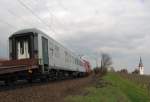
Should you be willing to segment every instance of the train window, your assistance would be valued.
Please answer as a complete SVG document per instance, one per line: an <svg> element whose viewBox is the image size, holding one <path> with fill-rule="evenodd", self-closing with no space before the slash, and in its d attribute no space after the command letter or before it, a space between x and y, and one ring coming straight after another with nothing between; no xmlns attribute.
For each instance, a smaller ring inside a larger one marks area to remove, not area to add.
<svg viewBox="0 0 150 102"><path fill-rule="evenodd" d="M9 40L9 58L12 59L13 57L13 41L11 37Z"/></svg>
<svg viewBox="0 0 150 102"><path fill-rule="evenodd" d="M70 55L68 53L68 63L70 63Z"/></svg>
<svg viewBox="0 0 150 102"><path fill-rule="evenodd" d="M78 65L78 59L76 59L76 65Z"/></svg>
<svg viewBox="0 0 150 102"><path fill-rule="evenodd" d="M37 53L38 49L38 36L36 34L34 37L34 49Z"/></svg>
<svg viewBox="0 0 150 102"><path fill-rule="evenodd" d="M81 61L79 59L79 64L81 67Z"/></svg>
<svg viewBox="0 0 150 102"><path fill-rule="evenodd" d="M76 64L79 65L79 61L80 60L76 59Z"/></svg>
<svg viewBox="0 0 150 102"><path fill-rule="evenodd" d="M69 63L71 63L71 55L69 55Z"/></svg>
<svg viewBox="0 0 150 102"><path fill-rule="evenodd" d="M66 62L66 58L67 54L66 51L64 51L65 55L65 64Z"/></svg>
<svg viewBox="0 0 150 102"><path fill-rule="evenodd" d="M74 65L74 57L72 55L72 62Z"/></svg>
<svg viewBox="0 0 150 102"><path fill-rule="evenodd" d="M55 45L55 56L58 57L60 56L59 51L59 47Z"/></svg>
<svg viewBox="0 0 150 102"><path fill-rule="evenodd" d="M20 41L20 53L23 54L24 54L24 42L22 41Z"/></svg>
<svg viewBox="0 0 150 102"><path fill-rule="evenodd" d="M74 64L74 59L72 55L72 64Z"/></svg>
<svg viewBox="0 0 150 102"><path fill-rule="evenodd" d="M75 58L73 56L73 64L75 64Z"/></svg>
<svg viewBox="0 0 150 102"><path fill-rule="evenodd" d="M10 39L9 42L9 53L12 54L12 39Z"/></svg>
<svg viewBox="0 0 150 102"><path fill-rule="evenodd" d="M68 54L66 50L65 52L65 61L67 64L68 60Z"/></svg>
<svg viewBox="0 0 150 102"><path fill-rule="evenodd" d="M74 64L76 64L76 61L74 57Z"/></svg>
<svg viewBox="0 0 150 102"><path fill-rule="evenodd" d="M51 42L49 42L49 47L50 55L53 56L54 54L53 43Z"/></svg>

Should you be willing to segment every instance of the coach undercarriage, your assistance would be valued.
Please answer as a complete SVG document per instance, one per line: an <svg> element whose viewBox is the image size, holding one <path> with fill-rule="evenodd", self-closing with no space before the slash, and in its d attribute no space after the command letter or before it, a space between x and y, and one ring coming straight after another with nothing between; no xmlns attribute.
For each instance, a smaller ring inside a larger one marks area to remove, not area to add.
<svg viewBox="0 0 150 102"><path fill-rule="evenodd" d="M69 71L52 69L49 72L49 73L42 74L39 70L38 68L34 69L31 69L19 71L10 73L2 74L0 76L0 81L4 81L6 83L4 84L9 86L14 84L19 80L26 80L30 83L34 82L36 80L40 79L41 82L46 82L50 80L61 80L68 79L77 78L85 76L85 74L80 72Z"/></svg>

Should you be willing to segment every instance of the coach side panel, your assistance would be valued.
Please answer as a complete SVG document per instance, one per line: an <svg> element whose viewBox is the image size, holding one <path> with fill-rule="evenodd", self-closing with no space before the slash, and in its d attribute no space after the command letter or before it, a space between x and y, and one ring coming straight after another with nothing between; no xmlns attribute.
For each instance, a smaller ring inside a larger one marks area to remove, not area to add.
<svg viewBox="0 0 150 102"><path fill-rule="evenodd" d="M39 42L39 59L41 59L41 65L43 65L42 50L43 50L42 47L42 37L46 37L44 38L48 39L48 50L49 64L49 68L59 69L71 71L76 71L85 72L85 68L82 66L81 65L83 64L79 63L79 60L80 61L78 57L74 55L73 54L73 53L69 51L69 50L65 48L57 42L49 37L42 35L44 34L39 34L38 40ZM77 60L78 58L78 63L77 64Z"/></svg>

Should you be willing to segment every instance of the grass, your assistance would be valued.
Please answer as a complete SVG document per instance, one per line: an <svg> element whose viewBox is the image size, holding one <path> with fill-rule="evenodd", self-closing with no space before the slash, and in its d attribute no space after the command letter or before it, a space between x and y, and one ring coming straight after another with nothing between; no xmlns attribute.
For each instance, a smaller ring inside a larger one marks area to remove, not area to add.
<svg viewBox="0 0 150 102"><path fill-rule="evenodd" d="M94 85L90 87L84 89L83 91L88 92L88 94L86 95L80 95L68 96L66 99L67 102L150 102L150 99L148 95L147 96L147 91L144 89L143 89L135 83L123 78L118 75L114 73L108 73L107 75L103 77L103 80L107 81L111 83L111 85L107 85L104 87L100 88L96 88Z"/></svg>

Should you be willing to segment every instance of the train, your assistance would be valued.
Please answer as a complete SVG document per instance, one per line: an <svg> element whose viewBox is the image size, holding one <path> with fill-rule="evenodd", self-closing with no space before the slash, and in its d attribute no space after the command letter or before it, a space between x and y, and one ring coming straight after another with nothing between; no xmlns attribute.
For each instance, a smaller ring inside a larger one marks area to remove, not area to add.
<svg viewBox="0 0 150 102"><path fill-rule="evenodd" d="M60 79L72 77L74 78L86 76L91 72L91 67L90 62L82 58L53 39L43 32L38 29L34 28L30 28L28 29L23 29L16 32L12 34L9 38L9 59L7 60L0 61L0 81L4 81L6 85L12 83L16 82L18 80L27 80L28 82L32 82L33 80L40 79L41 81L45 81L49 79Z"/></svg>

